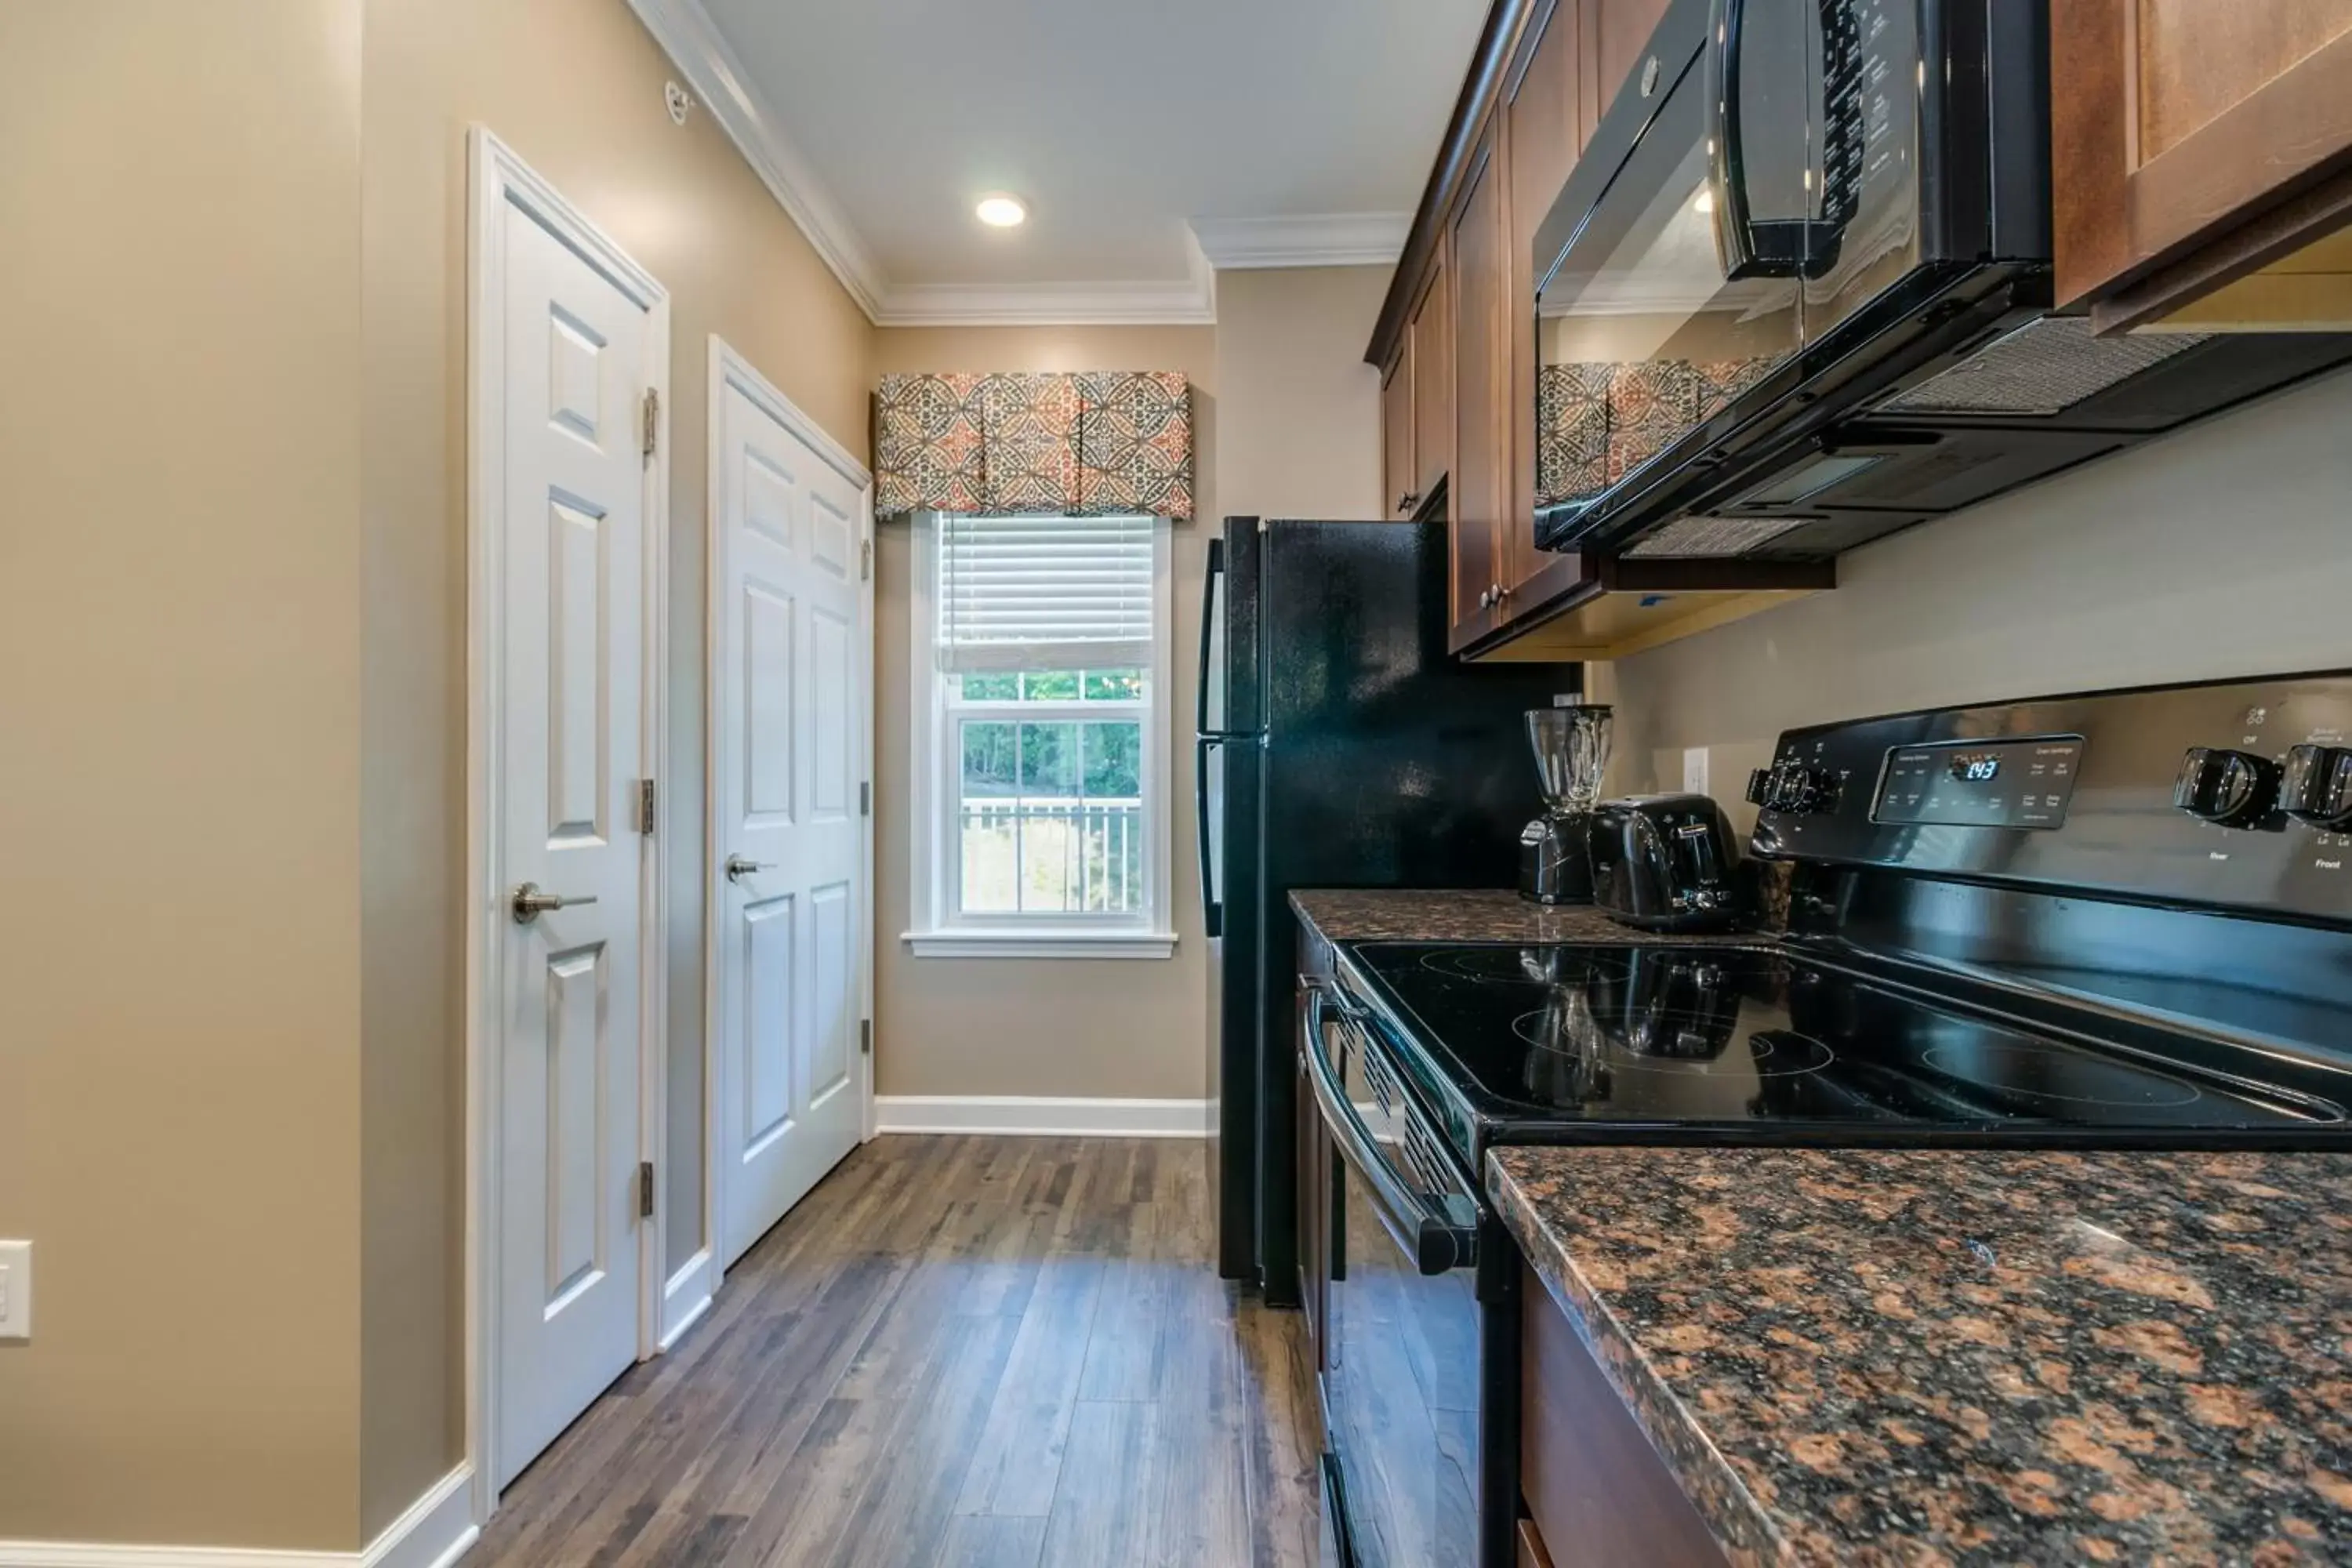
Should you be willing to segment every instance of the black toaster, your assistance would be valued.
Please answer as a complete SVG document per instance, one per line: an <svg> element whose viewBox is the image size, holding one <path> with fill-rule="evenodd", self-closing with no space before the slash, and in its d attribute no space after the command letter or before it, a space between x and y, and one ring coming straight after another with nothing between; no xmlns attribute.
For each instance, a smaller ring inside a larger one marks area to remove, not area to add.
<svg viewBox="0 0 2352 1568"><path fill-rule="evenodd" d="M1600 803L1590 818L1590 849L1596 907L1620 922L1646 931L1678 932L1715 931L1733 929L1740 916L1737 878L1738 852L1727 817L1713 798L1695 793L1629 796Z"/></svg>

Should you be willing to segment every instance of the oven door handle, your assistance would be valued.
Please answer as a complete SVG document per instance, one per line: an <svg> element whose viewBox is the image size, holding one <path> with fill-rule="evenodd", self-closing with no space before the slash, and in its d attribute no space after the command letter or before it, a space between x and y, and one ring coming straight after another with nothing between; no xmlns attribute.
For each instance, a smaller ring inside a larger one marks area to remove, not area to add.
<svg viewBox="0 0 2352 1568"><path fill-rule="evenodd" d="M1415 1190L1381 1152L1373 1135L1351 1103L1328 1053L1327 1026L1335 1002L1328 984L1308 985L1302 1054L1320 1115L1343 1159L1363 1178L1380 1224L1423 1276L1436 1276L1475 1264L1476 1233L1475 1226L1460 1225L1426 1194ZM1343 1003L1337 1009L1345 1019L1348 1011Z"/></svg>

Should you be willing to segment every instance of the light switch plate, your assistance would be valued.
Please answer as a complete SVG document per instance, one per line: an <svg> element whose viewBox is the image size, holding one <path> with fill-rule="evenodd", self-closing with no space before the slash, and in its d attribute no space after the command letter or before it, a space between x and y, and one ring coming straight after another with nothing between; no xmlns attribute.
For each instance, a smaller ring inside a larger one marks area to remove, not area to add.
<svg viewBox="0 0 2352 1568"><path fill-rule="evenodd" d="M1706 747L1688 747L1684 750L1682 787L1685 792L1704 795L1709 793L1709 754Z"/></svg>
<svg viewBox="0 0 2352 1568"><path fill-rule="evenodd" d="M0 1240L0 1342L30 1340L32 1332L32 1243L28 1240Z"/></svg>

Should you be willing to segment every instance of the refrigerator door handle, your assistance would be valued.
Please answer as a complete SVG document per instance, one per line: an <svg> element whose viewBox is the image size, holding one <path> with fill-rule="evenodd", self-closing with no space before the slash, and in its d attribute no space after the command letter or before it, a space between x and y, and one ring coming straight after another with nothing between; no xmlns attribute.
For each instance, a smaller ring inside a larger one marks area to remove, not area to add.
<svg viewBox="0 0 2352 1568"><path fill-rule="evenodd" d="M1203 733L1196 740L1196 831L1205 937L1212 939L1223 937L1223 901L1216 896L1213 863L1215 850L1211 835L1209 781L1209 764L1212 749L1228 743L1229 735Z"/></svg>
<svg viewBox="0 0 2352 1568"><path fill-rule="evenodd" d="M1211 653L1221 598L1220 587L1225 570L1223 541L1213 537L1207 542L1207 563L1202 595L1202 614L1199 649L1199 677L1196 691L1196 731L1205 737L1212 731L1209 721L1213 671Z"/></svg>

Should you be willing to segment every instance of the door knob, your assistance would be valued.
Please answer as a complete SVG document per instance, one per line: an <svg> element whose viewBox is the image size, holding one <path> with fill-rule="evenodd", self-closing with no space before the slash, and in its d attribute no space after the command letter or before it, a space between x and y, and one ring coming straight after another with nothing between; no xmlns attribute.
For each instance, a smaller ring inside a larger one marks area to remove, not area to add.
<svg viewBox="0 0 2352 1568"><path fill-rule="evenodd" d="M724 873L730 881L740 881L742 877L772 868L772 863L756 862L740 855L730 855L725 864Z"/></svg>
<svg viewBox="0 0 2352 1568"><path fill-rule="evenodd" d="M526 881L519 886L511 895L510 907L513 920L519 924L530 925L542 913L565 908L596 903L599 899L595 895L568 897L541 891L535 882Z"/></svg>

